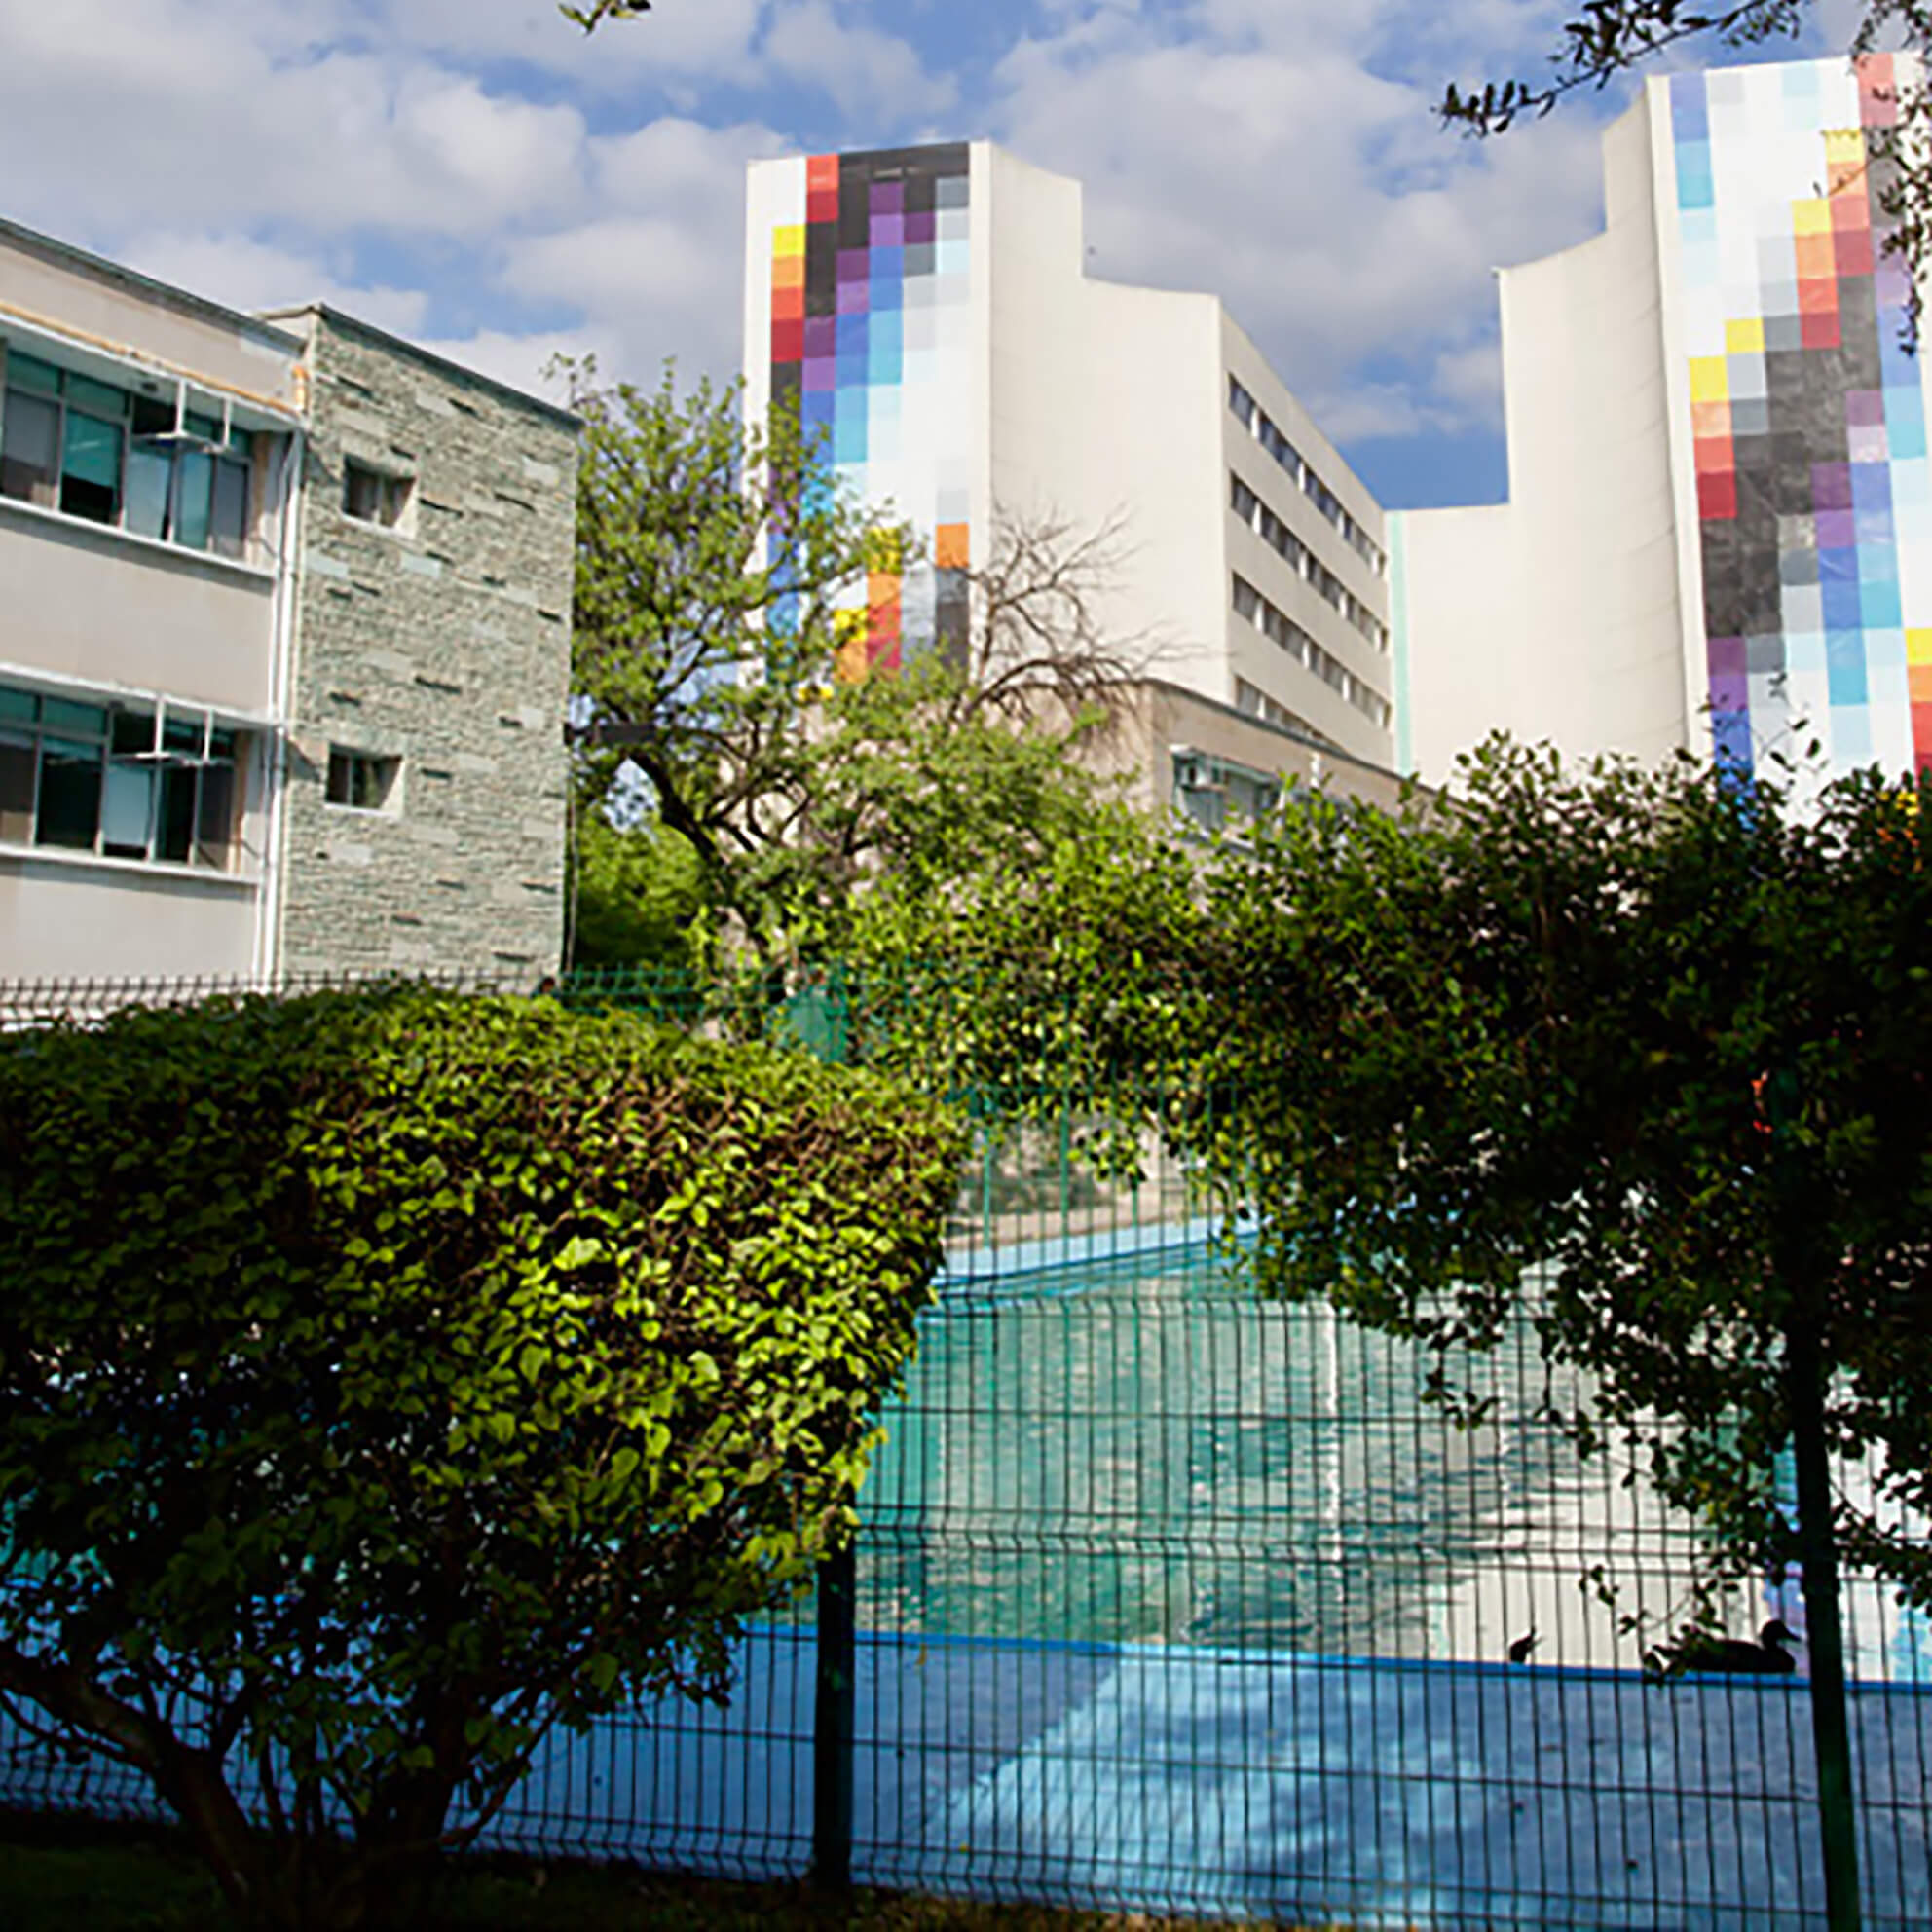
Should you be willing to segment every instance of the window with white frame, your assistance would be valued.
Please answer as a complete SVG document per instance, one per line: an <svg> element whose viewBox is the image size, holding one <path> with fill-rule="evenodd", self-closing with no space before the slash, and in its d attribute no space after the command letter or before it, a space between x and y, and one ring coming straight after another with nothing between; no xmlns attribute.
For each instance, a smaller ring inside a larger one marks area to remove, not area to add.
<svg viewBox="0 0 1932 1932"><path fill-rule="evenodd" d="M0 495L189 549L241 560L250 557L253 546L255 435L216 415L185 407L185 395L170 384L152 393L89 377L13 348L6 353L4 396L0 398Z"/></svg>
<svg viewBox="0 0 1932 1932"><path fill-rule="evenodd" d="M238 865L247 734L216 723L208 711L185 705L57 696L0 685L0 841L143 862L233 871Z"/></svg>

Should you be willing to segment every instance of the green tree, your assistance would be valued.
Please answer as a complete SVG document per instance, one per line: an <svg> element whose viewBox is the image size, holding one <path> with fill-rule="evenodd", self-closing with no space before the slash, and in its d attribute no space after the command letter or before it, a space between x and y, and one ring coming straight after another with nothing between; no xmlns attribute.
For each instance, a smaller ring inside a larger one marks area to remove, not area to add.
<svg viewBox="0 0 1932 1932"><path fill-rule="evenodd" d="M1601 91L1619 75L1668 53L1705 42L1735 49L1797 36L1813 14L1812 0L1734 0L1734 4L1696 5L1681 0L1586 0L1578 16L1562 24L1544 71L1529 78L1512 75L1446 88L1438 110L1446 124L1480 137L1504 133L1518 122L1547 114L1573 93ZM1913 273L1912 317L1914 335L1921 311L1917 283L1932 260L1932 94L1921 78L1897 84L1897 127L1867 130L1876 165L1876 200L1889 229L1886 244ZM1932 50L1932 5L1926 0L1868 0L1848 52L1854 56L1896 47L1924 58Z"/></svg>
<svg viewBox="0 0 1932 1932"><path fill-rule="evenodd" d="M623 1015L576 1015L547 1000L467 999L402 987L286 1000L227 1000L8 1035L0 1044L0 1690L18 1723L130 1766L181 1816L246 1923L317 1929L414 1920L439 1853L464 1842L503 1803L542 1735L650 1693L716 1694L740 1618L784 1601L843 1531L874 1439L873 1410L910 1357L961 1153L956 1129L895 1088L794 1055L691 1042Z"/></svg>
<svg viewBox="0 0 1932 1932"><path fill-rule="evenodd" d="M1793 817L1775 788L1690 764L1565 777L1554 758L1492 744L1455 796L1392 818L1325 799L1284 817L1212 873L1191 965L1212 1021L1170 1127L1226 1192L1259 1213L1258 1280L1272 1293L1329 1296L1356 1317L1453 1356L1496 1346L1527 1315L1548 1358L1586 1370L1599 1393L1569 1421L1586 1446L1614 1430L1646 1445L1656 1489L1709 1528L1714 1563L1738 1576L1802 1566L1833 1924L1856 1923L1857 1892L1838 1587L1846 1557L1932 1607L1932 1554L1905 1526L1932 1505L1932 786L1901 792L1871 775L1835 786L1814 818ZM1787 1443L1797 1452L1796 1518L1778 1506L1772 1460ZM1832 1455L1863 1464L1864 1482L1833 1491Z"/></svg>
<svg viewBox="0 0 1932 1932"><path fill-rule="evenodd" d="M705 965L705 903L698 864L687 842L650 816L619 827L594 806L576 829L571 885L571 964L590 968L636 968L674 973L699 972Z"/></svg>
<svg viewBox="0 0 1932 1932"><path fill-rule="evenodd" d="M576 402L586 423L579 501L575 679L592 719L582 766L585 825L624 758L643 774L661 823L689 844L708 905L759 967L848 947L862 902L886 883L905 894L947 895L985 868L1026 868L1103 803L1104 790L1079 761L1111 726L1122 691L1139 666L1139 643L1110 638L1096 614L1114 561L1115 534L995 516L985 560L971 572L967 634L910 654L891 674L866 674L851 609L882 557L901 570L917 560L912 538L845 502L789 412L775 412L768 430L741 426L737 392L701 386L681 401L668 373L657 390L598 389L581 369Z"/></svg>

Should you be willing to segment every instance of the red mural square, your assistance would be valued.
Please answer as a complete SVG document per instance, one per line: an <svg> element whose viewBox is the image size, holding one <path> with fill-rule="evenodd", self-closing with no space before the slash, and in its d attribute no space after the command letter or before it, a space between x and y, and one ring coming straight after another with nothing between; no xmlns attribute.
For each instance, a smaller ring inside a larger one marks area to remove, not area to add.
<svg viewBox="0 0 1932 1932"><path fill-rule="evenodd" d="M1734 520L1737 514L1737 479L1734 471L1700 473L1697 478L1700 518L1705 521L1722 520Z"/></svg>
<svg viewBox="0 0 1932 1932"><path fill-rule="evenodd" d="M1840 277L1873 275L1875 268L1875 252L1870 228L1864 230L1839 232L1836 237L1836 256L1838 273Z"/></svg>
<svg viewBox="0 0 1932 1932"><path fill-rule="evenodd" d="M801 315L796 317L782 318L774 316L771 328L771 347L770 359L775 363L795 362L802 359L804 348L804 321Z"/></svg>
<svg viewBox="0 0 1932 1932"><path fill-rule="evenodd" d="M1835 308L1829 313L1805 313L1801 316L1802 346L1806 349L1835 349L1842 346L1839 316Z"/></svg>
<svg viewBox="0 0 1932 1932"><path fill-rule="evenodd" d="M1836 276L1802 278L1798 283L1799 309L1802 316L1816 314L1836 314L1838 306L1838 293Z"/></svg>
<svg viewBox="0 0 1932 1932"><path fill-rule="evenodd" d="M1864 190L1865 166L1855 164L1839 164L1833 167L1834 192L1829 204L1834 230L1870 230L1872 222L1869 199Z"/></svg>
<svg viewBox="0 0 1932 1932"><path fill-rule="evenodd" d="M1728 436L1696 439L1694 446L1696 470L1699 476L1725 474L1735 471L1733 445Z"/></svg>

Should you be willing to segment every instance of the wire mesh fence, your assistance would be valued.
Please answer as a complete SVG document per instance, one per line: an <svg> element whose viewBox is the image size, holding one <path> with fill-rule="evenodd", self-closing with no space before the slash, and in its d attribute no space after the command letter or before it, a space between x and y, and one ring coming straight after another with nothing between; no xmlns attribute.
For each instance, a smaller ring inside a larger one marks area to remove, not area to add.
<svg viewBox="0 0 1932 1932"><path fill-rule="evenodd" d="M1582 1391L1541 1357L1528 1309L1501 1349L1460 1365L1484 1401L1478 1426L1462 1427L1425 1397L1428 1359L1319 1306L1264 1302L1244 1276L1245 1218L1207 1199L1117 1091L1021 1095L980 1087L951 1093L975 1124L937 1294L863 1499L850 1611L849 1749L824 1753L828 1650L811 1601L744 1633L725 1705L657 1704L548 1741L486 1843L753 1878L799 1876L823 1855L827 1817L848 1818L851 1876L876 1885L1311 1925L1792 1928L1825 1923L1803 1651L1791 1674L1650 1678L1643 1649L1689 1617L1700 1533L1649 1488L1640 1451L1617 1439L1586 1458L1555 1419ZM1902 1929L1932 1925L1932 1630L1869 1579L1851 1579L1846 1601L1866 1924ZM891 1034L890 1006L833 984L784 989L593 979L494 989L630 1005L686 1027L778 1038L833 1059L865 1059ZM125 1774L63 1759L13 1728L0 1751L0 1802L141 1815L156 1806ZM1758 1577L1722 1600L1728 1627L1746 1632L1775 1615L1802 1637L1802 1596L1788 1578ZM128 989L0 989L10 1024L109 1012ZM845 1786L827 1811L828 1765Z"/></svg>

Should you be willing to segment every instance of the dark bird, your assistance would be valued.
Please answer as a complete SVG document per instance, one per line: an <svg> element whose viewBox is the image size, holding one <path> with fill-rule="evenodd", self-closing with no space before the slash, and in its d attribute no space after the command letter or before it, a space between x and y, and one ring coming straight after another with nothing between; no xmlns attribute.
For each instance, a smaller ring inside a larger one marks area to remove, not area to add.
<svg viewBox="0 0 1932 1932"><path fill-rule="evenodd" d="M1512 1641L1507 1647L1507 1658L1510 1664L1525 1664L1539 1642L1539 1636L1534 1628Z"/></svg>
<svg viewBox="0 0 1932 1932"><path fill-rule="evenodd" d="M1675 1644L1658 1646L1653 1655L1653 1665L1661 1676L1673 1677L1694 1672L1744 1674L1792 1674L1796 1662L1786 1645L1802 1641L1778 1618L1765 1622L1756 1643L1717 1636L1694 1629L1687 1630Z"/></svg>

